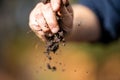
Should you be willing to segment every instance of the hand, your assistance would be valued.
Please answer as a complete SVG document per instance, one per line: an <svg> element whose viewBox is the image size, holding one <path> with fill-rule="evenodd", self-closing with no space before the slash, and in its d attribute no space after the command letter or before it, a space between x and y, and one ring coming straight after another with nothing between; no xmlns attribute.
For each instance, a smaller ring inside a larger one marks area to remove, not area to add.
<svg viewBox="0 0 120 80"><path fill-rule="evenodd" d="M61 20L62 27L67 33L71 31L73 23L73 11L70 4L69 4L68 0L63 0L61 3L61 0L51 0L50 2L45 4L41 2L36 5L35 7L31 12L29 18L29 24L30 28L34 31L33 32L37 33L35 34L44 41L46 40L45 35L46 33L50 33L53 34L58 32L61 26L59 26L59 25L56 18L56 14L58 14L60 17L61 15L62 21ZM66 5L64 6L60 5L62 4Z"/></svg>

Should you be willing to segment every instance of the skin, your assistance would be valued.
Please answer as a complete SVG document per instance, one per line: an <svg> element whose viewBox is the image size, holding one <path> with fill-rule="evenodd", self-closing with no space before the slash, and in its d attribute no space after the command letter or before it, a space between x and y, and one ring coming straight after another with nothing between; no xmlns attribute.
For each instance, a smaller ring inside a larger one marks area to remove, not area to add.
<svg viewBox="0 0 120 80"><path fill-rule="evenodd" d="M74 15L73 28L72 32L71 37L72 40L83 41L88 42L97 41L100 37L100 24L98 19L94 12L85 6L81 5L76 5L78 4L72 6L72 7L74 11ZM79 37L78 35L79 33Z"/></svg>
<svg viewBox="0 0 120 80"><path fill-rule="evenodd" d="M29 24L30 28L34 31L36 35L44 41L45 41L45 39L44 35L47 33L49 33L54 34L58 32L59 28L59 26L56 19L56 13L60 16L62 16L63 17L62 22L63 28L67 33L71 33L70 34L69 38L73 40L84 41L95 41L99 39L100 35L100 29L99 22L95 14L90 9L86 7L81 5L77 5L77 4L72 6L70 5L68 0L62 0L62 3L61 0L52 0L48 3L44 4L42 2L38 3L35 7L31 12L29 18ZM61 6L61 4L63 4L66 6ZM80 26L77 25L80 24Z"/></svg>

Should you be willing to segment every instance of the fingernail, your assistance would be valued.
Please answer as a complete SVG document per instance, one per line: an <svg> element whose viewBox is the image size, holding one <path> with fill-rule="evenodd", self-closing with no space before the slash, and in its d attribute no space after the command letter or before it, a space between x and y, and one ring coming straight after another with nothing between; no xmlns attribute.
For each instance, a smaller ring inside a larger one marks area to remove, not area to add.
<svg viewBox="0 0 120 80"><path fill-rule="evenodd" d="M51 32L52 30L52 33L57 33L59 29L60 28L52 28Z"/></svg>

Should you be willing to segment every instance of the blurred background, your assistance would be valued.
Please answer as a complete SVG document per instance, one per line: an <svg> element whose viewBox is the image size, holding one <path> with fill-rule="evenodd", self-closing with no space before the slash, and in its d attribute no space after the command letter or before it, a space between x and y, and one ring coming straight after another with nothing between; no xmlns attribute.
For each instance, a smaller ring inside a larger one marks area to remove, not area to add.
<svg viewBox="0 0 120 80"><path fill-rule="evenodd" d="M99 43L92 44L86 43L72 42L68 42L67 41L66 46L60 46L60 48L56 55L52 55L53 58L51 62L46 58L43 52L44 52L45 48L45 44L39 39L35 35L30 29L28 25L28 21L29 15L30 12L39 0L0 0L0 80L120 80L120 42L119 40L108 45L99 44ZM49 63L52 65L56 66L57 70L53 72L47 69L46 64ZM71 0L72 5L73 4L77 3L77 0Z"/></svg>

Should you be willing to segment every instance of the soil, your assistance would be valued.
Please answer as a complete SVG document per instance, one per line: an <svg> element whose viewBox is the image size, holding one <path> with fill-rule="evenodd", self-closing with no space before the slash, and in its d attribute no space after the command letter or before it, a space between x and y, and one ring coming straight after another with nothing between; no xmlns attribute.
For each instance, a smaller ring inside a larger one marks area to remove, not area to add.
<svg viewBox="0 0 120 80"><path fill-rule="evenodd" d="M52 56L49 55L52 53L54 53L54 55L59 48L59 46L62 42L63 47L65 44L65 36L66 32L62 29L61 19L62 21L61 15L60 17L57 13L56 15L56 18L60 27L60 30L56 33L55 34L47 33L45 35L47 41L46 42L46 48L45 46L46 49L44 53L45 53L46 57L50 60L52 60ZM47 67L49 70L56 71L57 70L56 66L51 66L50 63L47 63ZM49 0L42 0L42 1L45 5L47 3L51 1ZM62 64L61 62L60 65Z"/></svg>
<svg viewBox="0 0 120 80"><path fill-rule="evenodd" d="M61 30L55 34L51 35L53 34L46 34L45 36L47 40L46 45L46 49L45 54L46 52L49 56L50 52L51 52L55 53L59 48L59 43L60 45L61 41L64 46L65 44L64 32L65 31Z"/></svg>
<svg viewBox="0 0 120 80"><path fill-rule="evenodd" d="M66 43L65 38L65 34L66 32L62 29L60 25L58 26L60 26L60 30L55 34L50 34L50 33L45 35L45 36L47 40L46 45L46 49L45 53L46 57L50 60L52 60L52 56L49 55L52 53L54 53L54 55L59 48L59 47L61 43L64 47L65 45L65 41ZM57 69L57 67L55 66L51 66L49 62L47 65L47 68L52 71L56 71ZM58 23L60 23L60 19L59 18ZM62 65L62 63L58 64L61 65Z"/></svg>
<svg viewBox="0 0 120 80"><path fill-rule="evenodd" d="M57 70L56 66L51 66L50 63L47 63L47 68L52 71L56 71Z"/></svg>

